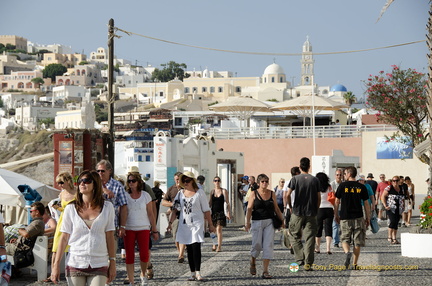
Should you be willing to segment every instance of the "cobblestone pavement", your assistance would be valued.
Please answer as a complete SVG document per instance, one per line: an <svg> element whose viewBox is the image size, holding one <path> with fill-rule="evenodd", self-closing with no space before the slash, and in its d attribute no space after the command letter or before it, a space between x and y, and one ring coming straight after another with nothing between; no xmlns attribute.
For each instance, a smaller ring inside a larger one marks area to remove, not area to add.
<svg viewBox="0 0 432 286"><path fill-rule="evenodd" d="M257 260L257 277L249 275L249 252L251 241L251 235L241 230L239 226L231 225L224 229L224 242L221 253L211 252L211 241L208 237L202 249L202 275L209 280L204 285L369 285L432 285L432 258L413 258L401 257L401 245L391 245L387 240L387 225L382 222L380 231L376 235L368 232L366 246L362 248L358 265L372 267L383 266L389 268L399 268L392 270L337 270L343 267L345 256L341 248L332 248L333 255L328 255L325 250L325 245L321 243L321 254L315 254L315 263L312 267L315 271L306 271L301 267L297 273L289 271L289 265L295 261L294 256L280 244L281 233L277 231L275 239L275 256L270 265L270 271L274 279L263 279L259 276L262 272L262 262ZM177 261L177 255L172 238L167 238L154 245L152 253L152 261L155 273L154 279L150 281L150 285L195 285L202 284L202 282L187 282L190 273L187 261L181 265ZM18 279L11 281L10 285L48 285L48 283L36 282L36 273L29 273ZM124 261L117 264L117 277L112 285L123 285L126 274ZM414 226L406 228L400 228L398 233L410 231ZM137 269L135 281L139 281ZM58 285L66 285L65 279Z"/></svg>

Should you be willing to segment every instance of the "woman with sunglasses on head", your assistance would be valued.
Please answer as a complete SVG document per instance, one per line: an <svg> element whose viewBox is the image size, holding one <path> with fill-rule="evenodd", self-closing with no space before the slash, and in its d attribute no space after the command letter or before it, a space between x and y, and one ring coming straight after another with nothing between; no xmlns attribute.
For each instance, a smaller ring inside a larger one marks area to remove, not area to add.
<svg viewBox="0 0 432 286"><path fill-rule="evenodd" d="M188 171L179 176L181 190L177 194L174 200L173 211L171 215L168 230L171 230L172 223L176 218L178 212L180 212L178 228L176 237L176 241L187 246L188 261L191 272L191 277L187 280L192 281L206 281L200 274L201 258L201 245L204 241L204 219L206 219L209 225L210 232L214 232L215 228L213 226L210 213L210 208L204 191L198 187L195 175L191 172Z"/></svg>
<svg viewBox="0 0 432 286"><path fill-rule="evenodd" d="M269 273L268 267L271 259L273 258L275 230L272 219L275 213L282 222L284 221L282 213L278 207L275 192L268 188L269 182L268 176L264 174L260 174L257 178L258 188L252 191L249 197L246 218L246 223L245 227L246 231L251 231L252 235L252 240L250 268L251 275L256 275L256 259L263 250L263 272L261 277L264 279L271 279L272 277ZM284 223L282 223L282 228L284 228Z"/></svg>
<svg viewBox="0 0 432 286"><path fill-rule="evenodd" d="M385 188L381 197L382 202L384 207L387 211L387 216L390 221L388 228L388 241L392 244L400 244L396 238L399 220L404 210L405 195L399 184L399 176L394 176L391 181L391 185Z"/></svg>
<svg viewBox="0 0 432 286"><path fill-rule="evenodd" d="M53 265L59 242L61 234L60 230L63 218L64 208L71 202L75 199L76 191L73 180L71 174L67 172L63 172L58 174L56 178L56 184L62 189L59 196L60 204L53 204L52 207L56 210L60 212L60 214L54 236L53 240L52 253L52 261L51 265ZM51 282L50 277L49 277L43 282ZM68 249L66 247L66 252Z"/></svg>
<svg viewBox="0 0 432 286"><path fill-rule="evenodd" d="M124 237L124 242L126 253L126 266L127 274L130 285L134 285L134 272L135 250L135 245L137 242L139 250L141 272L140 276L141 280L141 285L148 285L148 281L145 275L150 259L150 236L152 235L154 240L159 240L159 234L156 227L156 220L153 200L149 193L144 190L144 184L140 174L136 172L129 172L127 176L126 189L127 193L126 197L127 201L128 215L126 223L126 233Z"/></svg>
<svg viewBox="0 0 432 286"><path fill-rule="evenodd" d="M66 270L66 277L68 285L98 285L102 286L109 283L114 280L116 273L114 238L114 233L115 229L114 222L115 215L112 203L105 201L102 195L102 185L100 177L96 171L84 171L79 175L78 182L79 189L75 197L75 200L66 206L63 217L63 221L60 229L61 235L58 247L58 252L55 258L52 269L51 280L55 283L59 282L60 275L60 262L64 251L67 245L70 244L69 255Z"/></svg>
<svg viewBox="0 0 432 286"><path fill-rule="evenodd" d="M216 232L218 240L218 245L213 245L212 251L221 252L222 238L222 228L226 226L226 221L231 219L230 209L229 198L227 190L221 187L221 181L220 177L216 176L213 181L215 188L211 190L209 203L211 210L211 215L213 226L216 227ZM227 214L225 216L225 204L226 202Z"/></svg>

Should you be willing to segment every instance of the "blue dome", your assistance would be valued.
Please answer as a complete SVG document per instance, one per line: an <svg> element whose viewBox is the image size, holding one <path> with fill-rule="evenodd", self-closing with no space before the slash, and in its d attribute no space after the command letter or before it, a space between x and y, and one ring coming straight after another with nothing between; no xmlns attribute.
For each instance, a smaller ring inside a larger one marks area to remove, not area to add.
<svg viewBox="0 0 432 286"><path fill-rule="evenodd" d="M332 92L347 92L347 88L344 86L340 84L335 84L337 85L333 85L330 90Z"/></svg>

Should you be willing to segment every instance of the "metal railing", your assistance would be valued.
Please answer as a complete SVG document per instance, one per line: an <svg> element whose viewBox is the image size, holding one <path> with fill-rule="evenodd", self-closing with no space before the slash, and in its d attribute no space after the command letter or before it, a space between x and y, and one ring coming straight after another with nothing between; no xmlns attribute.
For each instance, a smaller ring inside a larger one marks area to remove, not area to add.
<svg viewBox="0 0 432 286"><path fill-rule="evenodd" d="M198 131L202 136L205 132L207 136L212 136L216 139L273 139L296 138L313 138L313 128L310 126L295 126L285 127L273 126L275 127L237 128L212 128ZM361 126L351 125L331 125L327 126L315 126L315 138L331 138L354 137L360 137L362 132L385 131L397 131L397 127L390 125L365 125Z"/></svg>

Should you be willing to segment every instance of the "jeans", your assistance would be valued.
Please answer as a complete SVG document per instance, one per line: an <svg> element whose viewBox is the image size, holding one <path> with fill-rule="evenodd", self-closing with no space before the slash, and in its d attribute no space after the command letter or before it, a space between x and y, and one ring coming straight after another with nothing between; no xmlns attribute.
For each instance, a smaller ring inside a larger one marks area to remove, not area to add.
<svg viewBox="0 0 432 286"><path fill-rule="evenodd" d="M337 223L333 218L332 230L333 228L332 236L334 241L334 245L339 244L340 242L339 230L340 228L339 224L337 224Z"/></svg>

